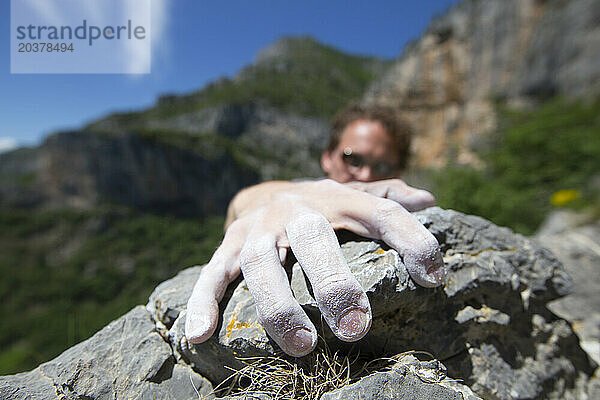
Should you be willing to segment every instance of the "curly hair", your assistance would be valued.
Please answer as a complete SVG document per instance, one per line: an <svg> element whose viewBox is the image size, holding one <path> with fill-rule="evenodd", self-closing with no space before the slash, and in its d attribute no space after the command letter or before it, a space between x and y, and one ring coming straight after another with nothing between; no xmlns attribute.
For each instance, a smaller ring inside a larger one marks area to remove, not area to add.
<svg viewBox="0 0 600 400"><path fill-rule="evenodd" d="M403 170L407 168L410 154L410 146L412 134L412 130L409 124L402 119L392 108L383 106L364 106L357 103L353 103L338 112L333 118L327 150L332 151L337 147L340 141L342 134L348 125L358 120L376 121L382 124L385 130L392 139L397 150L398 160L398 167Z"/></svg>

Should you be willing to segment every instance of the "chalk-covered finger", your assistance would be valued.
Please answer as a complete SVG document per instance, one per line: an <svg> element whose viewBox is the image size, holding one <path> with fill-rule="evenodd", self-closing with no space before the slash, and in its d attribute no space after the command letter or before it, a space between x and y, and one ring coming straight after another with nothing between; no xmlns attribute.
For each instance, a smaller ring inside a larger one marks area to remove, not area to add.
<svg viewBox="0 0 600 400"><path fill-rule="evenodd" d="M426 287L433 287L441 285L445 281L446 271L437 240L411 213L393 200L375 197L366 193L354 191L346 195L344 211L338 212L336 217L335 228L343 228L370 238L380 239L399 252L410 275L420 285Z"/></svg>
<svg viewBox="0 0 600 400"><path fill-rule="evenodd" d="M418 211L435 205L435 197L429 192L425 190L414 188L397 179L389 183L389 186L386 188L385 195L380 197L388 198L395 201L401 205L409 211Z"/></svg>
<svg viewBox="0 0 600 400"><path fill-rule="evenodd" d="M246 224L242 221L235 221L228 229L221 245L214 254L209 263L203 268L190 297L187 304L187 308L185 328L185 333L188 341L192 343L201 343L209 339L215 331L219 317L218 303L222 298L228 285L239 275L240 269L238 258L247 230Z"/></svg>
<svg viewBox="0 0 600 400"><path fill-rule="evenodd" d="M378 237L400 253L410 275L420 285L426 287L435 287L440 285L445 281L446 271L437 240L414 216L401 206L390 200L379 199L369 222Z"/></svg>
<svg viewBox="0 0 600 400"><path fill-rule="evenodd" d="M368 331L371 324L371 310L367 295L349 269L343 256L333 228L324 216L312 211L297 213L286 226L286 232L291 248L303 270L311 283L316 300L322 314L334 333L341 339L347 341L360 340Z"/></svg>
<svg viewBox="0 0 600 400"><path fill-rule="evenodd" d="M270 336L287 354L298 357L303 356L311 352L316 345L317 339L316 329L306 314L293 296L287 276L281 264L279 251L276 247L275 235L269 233L261 234L255 234L251 233L240 254L240 263L246 284L254 299L260 322Z"/></svg>

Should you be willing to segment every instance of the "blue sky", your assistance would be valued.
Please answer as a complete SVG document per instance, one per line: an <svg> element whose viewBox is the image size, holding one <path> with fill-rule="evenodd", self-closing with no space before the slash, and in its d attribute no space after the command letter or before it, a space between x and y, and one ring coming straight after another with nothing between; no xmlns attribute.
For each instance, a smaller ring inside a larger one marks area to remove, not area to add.
<svg viewBox="0 0 600 400"><path fill-rule="evenodd" d="M152 105L160 94L191 92L220 77L233 75L244 66L252 62L258 51L284 35L310 35L322 42L351 53L372 55L388 58L397 58L408 41L418 38L434 15L444 12L458 0L435 0L415 2L373 0L369 1L327 1L305 0L301 2L256 0L153 0L153 14L152 73L145 75L108 74L10 74L10 0L1 0L0 5L0 151L15 144L24 145L35 144L48 134L61 129L72 129L114 111L136 110Z"/></svg>

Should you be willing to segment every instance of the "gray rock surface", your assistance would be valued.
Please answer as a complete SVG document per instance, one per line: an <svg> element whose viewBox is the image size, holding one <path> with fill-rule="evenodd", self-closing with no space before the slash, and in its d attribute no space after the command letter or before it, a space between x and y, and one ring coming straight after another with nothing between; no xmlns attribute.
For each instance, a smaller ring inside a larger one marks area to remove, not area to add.
<svg viewBox="0 0 600 400"><path fill-rule="evenodd" d="M367 337L353 345L361 354L378 358L412 350L427 351L446 366L448 378L461 378L482 399L593 399L599 392L600 380L593 376L596 366L582 349L568 322L548 311L548 302L566 295L573 286L570 278L553 255L535 242L477 217L437 208L431 208L415 214L439 241L450 277L444 286L434 289L418 288L410 278L400 256L382 244L341 233L342 249L351 269L369 295L374 317L372 327ZM283 355L258 323L253 301L243 281L229 290L221 304L224 314L216 333L208 342L191 346L184 338L185 304L201 268L195 267L183 271L155 289L146 308L138 307L88 340L70 349L57 358L27 373L0 378L0 398L44 398L57 392L68 398L130 398L156 395L161 398L192 398L195 394L189 379L206 394L212 386L203 376L215 385L231 374L230 368L239 368L243 364L235 357ZM443 368L437 363L426 363L408 359L394 370L367 376L355 384L328 394L329 398L375 398L471 398L469 389L441 378L431 383L432 370ZM323 326L308 284L298 265L290 259L293 291L318 328ZM350 345L334 338L326 326L321 332L331 350L345 351Z"/></svg>
<svg viewBox="0 0 600 400"><path fill-rule="evenodd" d="M196 390L203 395L209 395L212 391L212 384L186 365L178 363L169 344L157 333L150 313L143 306L138 306L119 319L112 322L89 339L71 348L52 361L42 364L32 371L11 376L0 377L0 399L23 400L52 399L189 399L197 397Z"/></svg>
<svg viewBox="0 0 600 400"><path fill-rule="evenodd" d="M581 340L581 347L600 365L600 220L590 221L589 215L575 213L563 211L551 214L536 236L537 240L552 251L562 263L574 282L574 288L573 293L549 304L549 308L559 316L569 321L573 329Z"/></svg>
<svg viewBox="0 0 600 400"><path fill-rule="evenodd" d="M550 252L532 241L480 218L437 208L432 208L416 214L440 242L449 274L447 285L437 289L426 289L416 286L410 278L400 256L396 252L371 241L350 241L343 244L342 249L351 269L367 292L372 305L374 319L370 333L356 345L364 352L379 356L399 353L410 350L426 350L447 365L450 377L460 377L482 397L505 399L552 398L586 398L593 385L589 378L595 367L581 348L569 325L546 309L547 302L568 294L573 285L562 266ZM223 380L230 372L215 361L221 360L231 367L240 366L234 356L261 356L281 353L276 344L271 342L260 325L250 295L242 281L223 305L224 318L214 337L202 345L189 346L182 337L185 315L182 302L186 295L175 293L175 287L191 291L192 271L186 271L157 288L149 305L150 309L161 308L155 316L168 330L172 345L199 371L213 381ZM292 285L294 293L318 327L323 326L301 269L297 264L292 267ZM334 338L325 326L323 334L332 348L346 348L346 344Z"/></svg>
<svg viewBox="0 0 600 400"><path fill-rule="evenodd" d="M451 379L447 378L444 366L437 361L427 362L421 362L413 356L405 356L390 371L374 373L362 379L358 382L327 393L322 396L321 400L339 400L353 398L364 400L384 400L403 399L426 400L432 399L447 400L474 400L481 399L467 387Z"/></svg>

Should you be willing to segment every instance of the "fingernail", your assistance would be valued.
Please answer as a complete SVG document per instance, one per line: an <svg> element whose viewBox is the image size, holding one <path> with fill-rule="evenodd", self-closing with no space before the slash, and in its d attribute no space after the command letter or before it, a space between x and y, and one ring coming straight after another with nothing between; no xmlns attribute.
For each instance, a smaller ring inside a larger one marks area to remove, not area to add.
<svg viewBox="0 0 600 400"><path fill-rule="evenodd" d="M370 327L371 320L368 314L361 309L357 308L354 308L347 311L339 318L337 326L337 332L341 339L347 341L353 341L361 339L366 333Z"/></svg>
<svg viewBox="0 0 600 400"><path fill-rule="evenodd" d="M446 270L442 255L438 250L434 256L434 260L427 270L427 274L435 280L435 284L438 285L442 284L446 276Z"/></svg>
<svg viewBox="0 0 600 400"><path fill-rule="evenodd" d="M437 284L441 284L444 280L446 275L446 270L444 266L437 266L435 267L430 267L427 272L428 275L432 276Z"/></svg>
<svg viewBox="0 0 600 400"><path fill-rule="evenodd" d="M283 335L283 339L287 348L284 349L285 352L293 356L298 357L304 356L312 351L316 344L316 335L305 328L296 328L289 331Z"/></svg>

